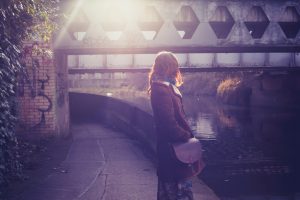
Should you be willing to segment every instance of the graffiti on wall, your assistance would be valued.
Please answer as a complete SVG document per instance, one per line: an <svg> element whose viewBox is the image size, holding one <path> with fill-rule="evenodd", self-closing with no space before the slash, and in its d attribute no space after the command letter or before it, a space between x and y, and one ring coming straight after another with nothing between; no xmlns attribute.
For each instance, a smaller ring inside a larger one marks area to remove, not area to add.
<svg viewBox="0 0 300 200"><path fill-rule="evenodd" d="M66 74L61 72L59 73L57 73L57 87L59 88L57 92L58 92L57 95L57 105L61 107L64 105L65 105L66 99L66 94L68 94L68 92L67 81L64 81L68 78L66 78Z"/></svg>
<svg viewBox="0 0 300 200"><path fill-rule="evenodd" d="M46 54L46 50L39 47L37 43L26 46L24 48L22 56L22 63L24 67L23 71L19 74L18 83L18 95L20 100L19 119L19 123L21 127L28 130L40 127L46 124L46 114L52 110L52 101L47 92L46 94L46 87L50 80L50 76L47 69L50 65L52 61Z"/></svg>

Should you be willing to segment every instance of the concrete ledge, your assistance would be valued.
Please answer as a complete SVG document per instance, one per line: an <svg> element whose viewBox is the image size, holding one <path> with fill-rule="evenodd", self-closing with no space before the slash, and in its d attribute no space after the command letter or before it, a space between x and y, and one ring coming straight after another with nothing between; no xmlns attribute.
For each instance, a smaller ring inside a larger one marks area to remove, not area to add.
<svg viewBox="0 0 300 200"><path fill-rule="evenodd" d="M144 149L150 151L154 156L155 152L156 135L153 118L150 114L143 111L135 106L123 101L116 99L110 97L97 95L71 92L69 95L70 99L71 121L76 122L85 122L87 121L100 122L114 128L120 130L125 133L129 136L138 140L145 144Z"/></svg>

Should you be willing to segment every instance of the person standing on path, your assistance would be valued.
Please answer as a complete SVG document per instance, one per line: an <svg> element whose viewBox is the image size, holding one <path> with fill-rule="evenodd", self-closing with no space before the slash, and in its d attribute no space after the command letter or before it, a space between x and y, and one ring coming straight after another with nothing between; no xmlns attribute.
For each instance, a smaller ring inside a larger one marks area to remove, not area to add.
<svg viewBox="0 0 300 200"><path fill-rule="evenodd" d="M192 185L190 178L199 174L203 167L201 162L196 162L191 165L183 163L176 159L170 144L180 142L186 142L188 139L193 137L192 131L189 126L185 118L182 101L182 96L178 88L183 82L179 67L178 61L175 55L170 52L164 51L157 54L155 61L149 74L149 91L156 129L157 135L157 150L158 164L157 169L158 183L157 200L193 200Z"/></svg>

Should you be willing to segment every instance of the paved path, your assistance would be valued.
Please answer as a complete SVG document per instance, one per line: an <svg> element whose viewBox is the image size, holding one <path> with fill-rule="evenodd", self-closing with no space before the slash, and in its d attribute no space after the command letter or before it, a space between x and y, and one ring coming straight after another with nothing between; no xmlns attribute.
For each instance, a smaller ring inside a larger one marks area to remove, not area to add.
<svg viewBox="0 0 300 200"><path fill-rule="evenodd" d="M72 126L73 141L67 156L65 160L60 164L59 170L55 171L44 179L21 195L20 200L156 200L156 179L155 168L152 162L144 156L140 149L137 141L130 139L123 134L103 127L95 124L85 124ZM213 200L218 199L214 193L200 180L194 179L195 200Z"/></svg>

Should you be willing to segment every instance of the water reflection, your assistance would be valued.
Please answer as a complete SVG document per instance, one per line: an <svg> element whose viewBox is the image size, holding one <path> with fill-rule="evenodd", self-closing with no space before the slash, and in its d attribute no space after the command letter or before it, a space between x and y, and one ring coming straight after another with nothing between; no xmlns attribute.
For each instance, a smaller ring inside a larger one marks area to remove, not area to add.
<svg viewBox="0 0 300 200"><path fill-rule="evenodd" d="M250 157L249 153L256 154L253 159L275 160L277 159L284 160L288 160L293 154L295 146L293 145L296 141L296 133L299 128L299 111L295 110L275 109L252 108L252 109L221 105L217 103L214 99L204 98L186 98L184 104L188 120L192 128L202 140L209 139L213 139L220 145L225 145L224 148L228 145L236 151L238 146L241 146L241 153L244 152L249 155L239 155L233 159L240 159L245 156Z"/></svg>
<svg viewBox="0 0 300 200"><path fill-rule="evenodd" d="M298 136L300 123L299 110L289 110L282 108L278 109L256 108L243 108L231 106L220 105L214 99L201 97L185 97L184 104L189 123L202 141L205 151L205 158L209 166L204 178L208 184L216 190L219 195L230 195L237 196L249 194L278 194L290 195L299 190L299 160L300 156L298 154L300 141Z"/></svg>

